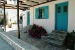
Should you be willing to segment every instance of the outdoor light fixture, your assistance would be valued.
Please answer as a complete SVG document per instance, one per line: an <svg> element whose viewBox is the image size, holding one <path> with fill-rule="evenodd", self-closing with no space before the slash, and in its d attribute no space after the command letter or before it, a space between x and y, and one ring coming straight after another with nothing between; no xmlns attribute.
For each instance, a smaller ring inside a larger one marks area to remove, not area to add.
<svg viewBox="0 0 75 50"><path fill-rule="evenodd" d="M7 4L10 4L17 5L17 0L7 0Z"/></svg>

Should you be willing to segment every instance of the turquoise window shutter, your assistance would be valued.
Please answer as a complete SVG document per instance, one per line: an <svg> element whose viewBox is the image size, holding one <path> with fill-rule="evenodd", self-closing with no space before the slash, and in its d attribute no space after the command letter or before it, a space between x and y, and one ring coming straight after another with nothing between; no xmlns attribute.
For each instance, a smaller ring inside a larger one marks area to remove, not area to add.
<svg viewBox="0 0 75 50"><path fill-rule="evenodd" d="M36 8L35 11L35 19L38 19L39 13L38 8Z"/></svg>
<svg viewBox="0 0 75 50"><path fill-rule="evenodd" d="M30 25L30 11L28 11L27 14L27 25Z"/></svg>
<svg viewBox="0 0 75 50"><path fill-rule="evenodd" d="M28 10L27 15L30 16L30 11L29 12Z"/></svg>
<svg viewBox="0 0 75 50"><path fill-rule="evenodd" d="M43 10L44 12L43 11L44 15L43 18L46 19L50 18L49 17L49 6L44 6L43 8L45 9Z"/></svg>

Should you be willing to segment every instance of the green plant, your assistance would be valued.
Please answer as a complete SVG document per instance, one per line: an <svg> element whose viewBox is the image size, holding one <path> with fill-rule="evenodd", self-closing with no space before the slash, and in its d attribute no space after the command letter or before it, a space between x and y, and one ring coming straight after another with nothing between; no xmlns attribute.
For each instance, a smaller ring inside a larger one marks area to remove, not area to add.
<svg viewBox="0 0 75 50"><path fill-rule="evenodd" d="M41 36L46 36L47 34L46 30L41 26L38 26L34 24L31 29L30 31L29 29L29 35L31 35L33 37L37 38L41 38Z"/></svg>
<svg viewBox="0 0 75 50"><path fill-rule="evenodd" d="M8 19L6 17L5 22L7 26L8 23Z"/></svg>
<svg viewBox="0 0 75 50"><path fill-rule="evenodd" d="M11 23L14 24L18 24L15 22Z"/></svg>
<svg viewBox="0 0 75 50"><path fill-rule="evenodd" d="M67 34L67 39L66 44L67 42L67 47L72 50L74 50L75 38L75 34L74 29L72 32Z"/></svg>
<svg viewBox="0 0 75 50"><path fill-rule="evenodd" d="M2 25L6 24L7 26L8 21L7 17L6 19L0 17L0 25Z"/></svg>

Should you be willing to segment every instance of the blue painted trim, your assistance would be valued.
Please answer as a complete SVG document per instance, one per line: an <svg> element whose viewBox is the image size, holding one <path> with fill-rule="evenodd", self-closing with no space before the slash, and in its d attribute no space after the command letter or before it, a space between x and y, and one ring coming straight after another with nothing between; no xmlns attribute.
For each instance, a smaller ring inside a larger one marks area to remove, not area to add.
<svg viewBox="0 0 75 50"><path fill-rule="evenodd" d="M35 19L38 19L39 13L39 11L37 7L35 10Z"/></svg>
<svg viewBox="0 0 75 50"><path fill-rule="evenodd" d="M27 25L30 25L30 11L28 11L27 14Z"/></svg>
<svg viewBox="0 0 75 50"><path fill-rule="evenodd" d="M65 14L67 15L67 17L63 17L65 16L62 17L67 20L64 21L63 19L64 23L63 21L64 25L61 30L66 31L67 31L68 27L68 11L67 10L67 14L64 12L64 16ZM55 7L55 31L56 29L56 22L57 10L56 11L57 7L56 9L57 5L61 5L59 4L63 5L61 6L66 5L68 6L68 2L64 2L62 3L56 4ZM66 23L66 28L65 26ZM62 15L61 14L61 16L62 16ZM65 23L65 21L66 21L66 22ZM60 29L60 28L59 27L59 29Z"/></svg>
<svg viewBox="0 0 75 50"><path fill-rule="evenodd" d="M40 18L41 19L48 19L49 17L49 6L45 6L36 8L35 9L35 19L39 19L39 15L39 8L42 8L43 10L43 14L42 18Z"/></svg>
<svg viewBox="0 0 75 50"><path fill-rule="evenodd" d="M49 17L49 6L44 6L44 19L48 19Z"/></svg>

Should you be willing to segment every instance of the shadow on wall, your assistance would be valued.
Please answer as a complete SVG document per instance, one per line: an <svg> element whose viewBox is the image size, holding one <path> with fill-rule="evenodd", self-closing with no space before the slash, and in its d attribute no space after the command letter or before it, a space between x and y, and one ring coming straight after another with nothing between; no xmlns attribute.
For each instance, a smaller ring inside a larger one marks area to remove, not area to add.
<svg viewBox="0 0 75 50"><path fill-rule="evenodd" d="M20 16L19 24L22 24L23 20L22 16Z"/></svg>

